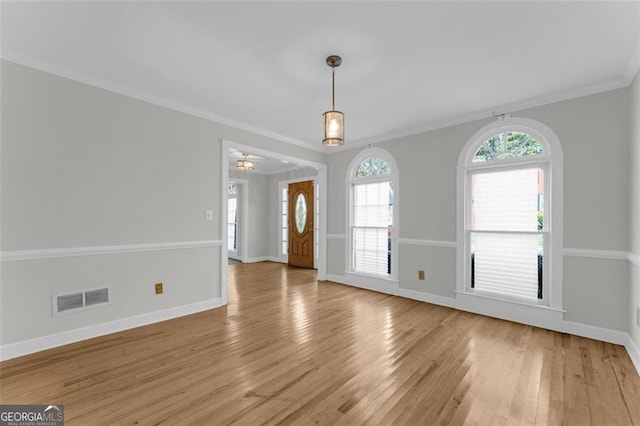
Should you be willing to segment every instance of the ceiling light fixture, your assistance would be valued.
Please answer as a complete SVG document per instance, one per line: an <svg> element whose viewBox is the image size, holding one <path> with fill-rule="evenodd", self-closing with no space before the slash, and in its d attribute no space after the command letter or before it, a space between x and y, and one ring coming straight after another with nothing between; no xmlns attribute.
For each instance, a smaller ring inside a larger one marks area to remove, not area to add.
<svg viewBox="0 0 640 426"><path fill-rule="evenodd" d="M341 65L342 60L340 56L332 55L326 58L326 64L332 68L332 110L328 111L323 114L324 128L324 136L323 143L325 146L334 147L342 146L344 143L344 114L340 111L335 110L335 68Z"/></svg>
<svg viewBox="0 0 640 426"><path fill-rule="evenodd" d="M254 162L247 159L248 155L249 154L243 153L244 159L240 160L237 160L236 165L239 170L244 171L250 171L254 170L255 166Z"/></svg>

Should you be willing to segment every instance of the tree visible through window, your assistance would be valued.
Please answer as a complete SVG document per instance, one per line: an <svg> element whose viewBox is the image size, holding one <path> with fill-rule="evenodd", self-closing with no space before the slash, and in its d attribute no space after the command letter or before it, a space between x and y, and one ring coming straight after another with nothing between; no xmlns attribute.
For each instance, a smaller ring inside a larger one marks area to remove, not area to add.
<svg viewBox="0 0 640 426"><path fill-rule="evenodd" d="M470 261L470 288L477 292L491 293L535 302L544 298L544 270L545 248L549 235L544 214L546 160L544 149L536 139L524 132L503 132L493 136L478 146L468 170L468 183L471 197L467 207L466 244ZM484 166L480 168L474 168L474 164Z"/></svg>

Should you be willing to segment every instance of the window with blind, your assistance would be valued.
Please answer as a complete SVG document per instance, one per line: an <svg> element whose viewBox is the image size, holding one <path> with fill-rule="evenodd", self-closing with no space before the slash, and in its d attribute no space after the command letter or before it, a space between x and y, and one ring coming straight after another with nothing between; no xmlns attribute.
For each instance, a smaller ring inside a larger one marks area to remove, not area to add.
<svg viewBox="0 0 640 426"><path fill-rule="evenodd" d="M227 214L228 222L228 242L227 246L229 251L237 251L237 195L238 197L237 185L233 183L228 185L228 216Z"/></svg>
<svg viewBox="0 0 640 426"><path fill-rule="evenodd" d="M467 172L468 198L466 205L466 246L470 266L468 287L473 293L491 295L533 303L544 303L546 299L545 259L548 252L549 228L546 224L544 211L547 183L545 176L547 163L542 146L530 135L519 132L505 132L491 137L477 148Z"/></svg>
<svg viewBox="0 0 640 426"><path fill-rule="evenodd" d="M356 162L350 172L351 176L350 183L351 204L350 227L350 263L352 272L388 277L392 275L392 247L393 229L394 185L391 165L383 156L373 155L360 162Z"/></svg>

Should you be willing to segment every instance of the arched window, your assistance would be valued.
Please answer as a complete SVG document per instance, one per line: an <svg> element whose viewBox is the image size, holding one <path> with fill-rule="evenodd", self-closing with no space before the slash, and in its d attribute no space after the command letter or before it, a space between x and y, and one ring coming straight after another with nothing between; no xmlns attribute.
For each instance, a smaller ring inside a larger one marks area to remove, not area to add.
<svg viewBox="0 0 640 426"><path fill-rule="evenodd" d="M350 272L360 274L373 275L385 278L395 278L397 251L397 198L397 168L390 154L380 148L368 148L355 157L350 167L347 181L350 207L349 222L348 263Z"/></svg>
<svg viewBox="0 0 640 426"><path fill-rule="evenodd" d="M458 292L561 308L561 249L562 243L561 216L562 152L556 135L543 124L523 119L507 119L489 125L476 134L467 144L461 154L458 166L460 208L458 242L463 249L458 253Z"/></svg>

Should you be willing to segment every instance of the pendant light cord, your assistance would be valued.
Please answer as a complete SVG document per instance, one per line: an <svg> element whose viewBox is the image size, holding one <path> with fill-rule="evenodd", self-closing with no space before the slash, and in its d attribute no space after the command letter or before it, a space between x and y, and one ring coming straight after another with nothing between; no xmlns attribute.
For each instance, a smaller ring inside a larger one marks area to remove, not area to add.
<svg viewBox="0 0 640 426"><path fill-rule="evenodd" d="M335 67L332 67L332 110L335 110Z"/></svg>

